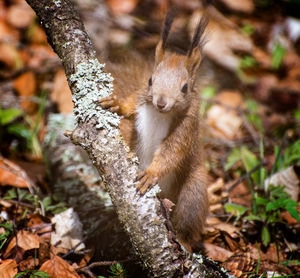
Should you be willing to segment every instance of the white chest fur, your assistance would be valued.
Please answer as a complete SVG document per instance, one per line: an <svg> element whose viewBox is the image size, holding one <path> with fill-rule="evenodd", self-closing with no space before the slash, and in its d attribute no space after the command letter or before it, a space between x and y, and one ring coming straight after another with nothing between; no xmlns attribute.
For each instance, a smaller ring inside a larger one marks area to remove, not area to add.
<svg viewBox="0 0 300 278"><path fill-rule="evenodd" d="M138 134L139 140L137 151L138 156L140 160L140 169L144 170L148 167L152 160L155 152L163 139L167 136L169 131L172 118L171 115L158 112L151 104L145 104L138 107L137 112L136 129Z"/></svg>

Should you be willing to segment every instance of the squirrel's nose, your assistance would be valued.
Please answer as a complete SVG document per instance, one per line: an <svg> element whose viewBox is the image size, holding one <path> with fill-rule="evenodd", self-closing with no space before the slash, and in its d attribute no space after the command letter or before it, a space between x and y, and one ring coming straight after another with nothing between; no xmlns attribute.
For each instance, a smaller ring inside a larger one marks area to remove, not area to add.
<svg viewBox="0 0 300 278"><path fill-rule="evenodd" d="M159 110L163 110L166 106L167 104L163 97L159 97L159 99L157 101L157 107Z"/></svg>

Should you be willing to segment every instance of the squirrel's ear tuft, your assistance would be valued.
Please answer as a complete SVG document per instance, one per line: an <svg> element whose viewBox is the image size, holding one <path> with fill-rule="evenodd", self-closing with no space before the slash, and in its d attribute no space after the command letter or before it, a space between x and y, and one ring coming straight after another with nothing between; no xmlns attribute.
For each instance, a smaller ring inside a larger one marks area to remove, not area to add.
<svg viewBox="0 0 300 278"><path fill-rule="evenodd" d="M173 22L175 14L175 12L174 10L170 10L166 15L164 22L160 40L157 46L156 45L155 56L155 66L159 64L162 60L164 56L165 52L167 39Z"/></svg>
<svg viewBox="0 0 300 278"><path fill-rule="evenodd" d="M189 73L192 78L196 73L198 68L199 68L202 58L202 50L205 43L205 38L203 34L204 34L205 29L208 24L208 18L205 14L201 19L196 29L189 49L187 54L186 67Z"/></svg>

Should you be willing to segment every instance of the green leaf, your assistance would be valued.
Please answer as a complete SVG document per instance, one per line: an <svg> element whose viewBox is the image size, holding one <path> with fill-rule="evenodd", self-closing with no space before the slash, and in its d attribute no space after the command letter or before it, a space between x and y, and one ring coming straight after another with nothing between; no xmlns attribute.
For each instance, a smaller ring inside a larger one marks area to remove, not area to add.
<svg viewBox="0 0 300 278"><path fill-rule="evenodd" d="M224 206L224 207L226 211L226 212L231 213L236 216L240 216L244 214L248 209L247 207L240 205L232 203L226 203Z"/></svg>
<svg viewBox="0 0 300 278"><path fill-rule="evenodd" d="M240 68L242 69L255 68L253 67L257 66L257 62L254 57L247 55L243 57L240 61Z"/></svg>
<svg viewBox="0 0 300 278"><path fill-rule="evenodd" d="M298 221L300 221L300 219L299 214L297 210L293 205L292 207L288 206L287 208L286 206L286 210L290 213L292 217Z"/></svg>
<svg viewBox="0 0 300 278"><path fill-rule="evenodd" d="M9 125L7 129L8 133L24 138L28 143L31 139L32 135L32 133L29 128L24 125L25 124L16 123L14 124Z"/></svg>
<svg viewBox="0 0 300 278"><path fill-rule="evenodd" d="M242 219L245 219L247 221L262 221L262 220L259 216L251 214L252 215L247 216L244 218Z"/></svg>
<svg viewBox="0 0 300 278"><path fill-rule="evenodd" d="M225 168L225 171L227 171L236 163L241 160L241 152L238 148L234 148L234 150L233 148L227 158L224 168Z"/></svg>
<svg viewBox="0 0 300 278"><path fill-rule="evenodd" d="M243 146L241 149L241 157L244 165L247 171L249 171L255 167L258 163L258 161L255 155L251 151L250 152L246 146Z"/></svg>
<svg viewBox="0 0 300 278"><path fill-rule="evenodd" d="M27 273L24 272L21 272L17 273L14 277L14 278L18 278L21 277Z"/></svg>
<svg viewBox="0 0 300 278"><path fill-rule="evenodd" d="M260 197L256 197L255 200L257 205L267 205L268 201L265 199Z"/></svg>
<svg viewBox="0 0 300 278"><path fill-rule="evenodd" d="M43 271L37 271L33 273L34 275L42 278L50 278L49 274Z"/></svg>
<svg viewBox="0 0 300 278"><path fill-rule="evenodd" d="M280 66L282 62L286 52L286 50L280 43L276 43L274 48L272 52L272 56L271 65L273 69L278 69Z"/></svg>
<svg viewBox="0 0 300 278"><path fill-rule="evenodd" d="M11 108L13 109L0 110L0 124L3 125L9 124L9 123L13 121L23 113L22 110Z"/></svg>
<svg viewBox="0 0 300 278"><path fill-rule="evenodd" d="M252 35L255 30L253 25L251 24L247 24L245 25L241 28L241 29L243 33L249 36Z"/></svg>
<svg viewBox="0 0 300 278"><path fill-rule="evenodd" d="M263 226L261 233L262 241L262 242L264 246L268 246L269 242L270 244L271 239L269 230L267 226Z"/></svg>

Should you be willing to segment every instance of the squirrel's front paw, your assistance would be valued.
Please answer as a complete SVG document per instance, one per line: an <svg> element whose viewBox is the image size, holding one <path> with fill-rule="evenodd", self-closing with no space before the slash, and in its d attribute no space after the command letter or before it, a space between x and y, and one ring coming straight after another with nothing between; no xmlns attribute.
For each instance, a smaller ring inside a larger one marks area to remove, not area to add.
<svg viewBox="0 0 300 278"><path fill-rule="evenodd" d="M109 111L118 113L120 109L119 105L118 104L117 97L114 95L109 95L111 96L101 98L99 99L99 103L101 107L109 110Z"/></svg>
<svg viewBox="0 0 300 278"><path fill-rule="evenodd" d="M137 191L138 191L143 195L145 194L147 190L154 186L158 181L158 177L155 175L146 170L141 172L140 172L137 177L136 181L140 181L139 182L137 186Z"/></svg>

